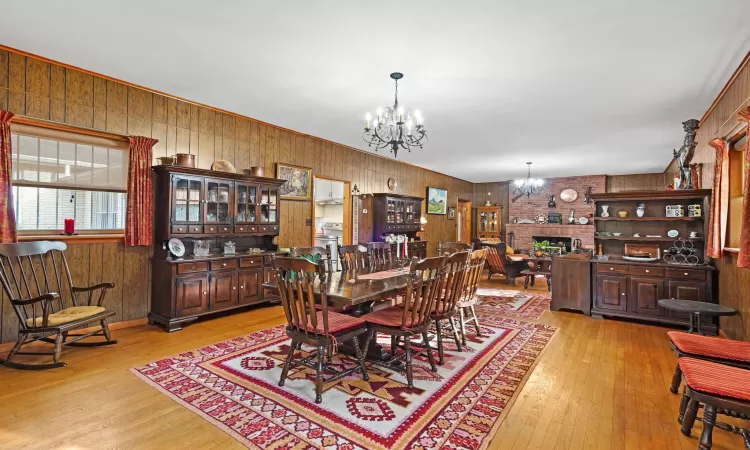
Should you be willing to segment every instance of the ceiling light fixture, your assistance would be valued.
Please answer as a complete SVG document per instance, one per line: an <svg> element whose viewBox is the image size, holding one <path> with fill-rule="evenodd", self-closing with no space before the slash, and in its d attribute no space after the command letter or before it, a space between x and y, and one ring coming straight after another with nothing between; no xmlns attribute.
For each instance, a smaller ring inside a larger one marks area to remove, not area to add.
<svg viewBox="0 0 750 450"><path fill-rule="evenodd" d="M526 195L528 199L531 195L536 195L542 192L544 187L544 179L531 178L531 166L532 162L527 162L528 168L528 176L524 179L518 179L513 182L513 190L516 195L512 200L513 204L515 202L524 195Z"/></svg>
<svg viewBox="0 0 750 450"><path fill-rule="evenodd" d="M423 123L423 118L419 110L412 112L399 105L398 98L398 80L404 77L403 73L396 72L389 75L395 82L395 101L393 107L377 108L375 118L368 112L365 117L366 123L363 139L368 143L368 147L375 147L375 152L388 146L396 159L399 148L406 149L410 152L412 147L422 148L427 142L427 138Z"/></svg>

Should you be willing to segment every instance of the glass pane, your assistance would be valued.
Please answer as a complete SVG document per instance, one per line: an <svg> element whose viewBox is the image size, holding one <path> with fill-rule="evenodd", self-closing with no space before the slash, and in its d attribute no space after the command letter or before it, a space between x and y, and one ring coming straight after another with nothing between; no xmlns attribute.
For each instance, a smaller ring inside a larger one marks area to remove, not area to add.
<svg viewBox="0 0 750 450"><path fill-rule="evenodd" d="M189 200L194 201L200 201L201 199L201 187L202 183L199 181L195 180L191 180L190 183L190 192Z"/></svg>
<svg viewBox="0 0 750 450"><path fill-rule="evenodd" d="M267 222L268 222L268 207L262 206L261 208L260 215L261 213L260 222L264 223Z"/></svg>
<svg viewBox="0 0 750 450"><path fill-rule="evenodd" d="M92 207L92 192L76 190L75 193L75 224L76 230L88 230L93 229L92 222L93 222Z"/></svg>
<svg viewBox="0 0 750 450"><path fill-rule="evenodd" d="M93 147L84 145L76 145L76 185L84 185L88 186L92 184L93 178Z"/></svg>
<svg viewBox="0 0 750 450"><path fill-rule="evenodd" d="M189 206L189 221L192 222L199 222L200 220L200 214L199 205L194 203L190 203Z"/></svg>
<svg viewBox="0 0 750 450"><path fill-rule="evenodd" d="M108 185L113 188L122 189L127 189L128 156L127 152L117 150L109 149L108 154L108 165L107 169L108 175Z"/></svg>
<svg viewBox="0 0 750 450"><path fill-rule="evenodd" d="M183 179L177 179L175 186L175 200L186 200L188 192L188 181Z"/></svg>
<svg viewBox="0 0 750 450"><path fill-rule="evenodd" d="M206 220L210 222L216 222L217 220L217 204L215 203L208 203L205 205L207 209L206 216Z"/></svg>
<svg viewBox="0 0 750 450"><path fill-rule="evenodd" d="M60 142L58 148L59 161L58 162L58 183L69 183L73 184L75 181L74 172L75 174L75 144Z"/></svg>
<svg viewBox="0 0 750 450"><path fill-rule="evenodd" d="M218 187L217 183L213 182L207 182L207 198L206 200L210 202L217 202L218 200Z"/></svg>
<svg viewBox="0 0 750 450"><path fill-rule="evenodd" d="M269 200L268 201L269 194L268 189L264 188L262 189L261 190L261 199L260 203L263 204L268 204Z"/></svg>
<svg viewBox="0 0 750 450"><path fill-rule="evenodd" d="M175 220L178 221L183 222L187 220L187 202L183 200L176 200L175 211Z"/></svg>
<svg viewBox="0 0 750 450"><path fill-rule="evenodd" d="M242 204L238 204L237 217L237 221L240 222L246 222L247 220L246 209L246 205L241 203Z"/></svg>
<svg viewBox="0 0 750 450"><path fill-rule="evenodd" d="M276 209L275 207L271 207L269 214L269 222L276 222Z"/></svg>
<svg viewBox="0 0 750 450"><path fill-rule="evenodd" d="M224 203L228 203L229 201L229 187L225 185L220 185L218 188L218 201Z"/></svg>
<svg viewBox="0 0 750 450"><path fill-rule="evenodd" d="M19 186L17 190L18 199L17 202L18 207L16 211L18 230L30 229L37 229L38 205L38 188L34 187L29 187Z"/></svg>
<svg viewBox="0 0 750 450"><path fill-rule="evenodd" d="M250 206L249 205L247 215L248 213L248 222L255 222L256 220L256 207L254 206Z"/></svg>
<svg viewBox="0 0 750 450"><path fill-rule="evenodd" d="M247 187L238 184L237 189L237 202L241 204L242 203L247 203Z"/></svg>
<svg viewBox="0 0 750 450"><path fill-rule="evenodd" d="M57 206L58 194L57 189L39 188L39 210L38 229L47 230L53 230L57 229Z"/></svg>
<svg viewBox="0 0 750 450"><path fill-rule="evenodd" d="M229 208L227 203L219 203L217 211L218 211L217 216L218 214L218 221L222 222L226 222L228 218Z"/></svg>
<svg viewBox="0 0 750 450"><path fill-rule="evenodd" d="M38 181L39 145L39 139L26 136L20 136L18 149L19 157L18 166L19 170L18 177L19 180L34 181Z"/></svg>
<svg viewBox="0 0 750 450"><path fill-rule="evenodd" d="M109 187L108 178L108 149L99 147L93 147L93 160L92 171L93 185L99 187Z"/></svg>
<svg viewBox="0 0 750 450"><path fill-rule="evenodd" d="M269 199L271 204L276 204L277 191L276 189L272 189L271 191L270 189L270 199Z"/></svg>
<svg viewBox="0 0 750 450"><path fill-rule="evenodd" d="M40 145L39 149L40 153L39 164L39 182L57 182L59 170L58 165L58 145L57 141L48 140L44 139L40 139Z"/></svg>
<svg viewBox="0 0 750 450"><path fill-rule="evenodd" d="M257 194L256 190L258 190L254 187L249 187L249 198L248 202L251 203L256 203L256 196Z"/></svg>

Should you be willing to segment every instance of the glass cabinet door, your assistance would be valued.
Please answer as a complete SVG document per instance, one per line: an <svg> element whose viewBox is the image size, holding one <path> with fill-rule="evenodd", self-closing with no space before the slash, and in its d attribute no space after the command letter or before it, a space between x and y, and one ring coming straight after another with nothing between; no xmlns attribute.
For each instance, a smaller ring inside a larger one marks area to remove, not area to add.
<svg viewBox="0 0 750 450"><path fill-rule="evenodd" d="M231 218L231 205L233 189L232 183L228 181L206 179L205 184L205 212L204 223L229 223Z"/></svg>
<svg viewBox="0 0 750 450"><path fill-rule="evenodd" d="M261 186L260 191L260 223L277 223L278 219L277 217L278 207L278 192L277 188L273 188Z"/></svg>
<svg viewBox="0 0 750 450"><path fill-rule="evenodd" d="M488 229L487 224L488 226L488 220L487 213L485 212L481 212L479 222L480 222L480 226L479 230L482 232L486 232Z"/></svg>
<svg viewBox="0 0 750 450"><path fill-rule="evenodd" d="M173 181L174 185L173 193L174 197L173 202L172 223L201 223L201 208L203 180L189 178L175 177Z"/></svg>
<svg viewBox="0 0 750 450"><path fill-rule="evenodd" d="M236 205L236 223L255 223L257 220L257 194L258 188L254 185L237 184L235 189Z"/></svg>
<svg viewBox="0 0 750 450"><path fill-rule="evenodd" d="M497 228L498 223L497 220L497 213L492 211L489 215L489 231L493 233L498 231Z"/></svg>

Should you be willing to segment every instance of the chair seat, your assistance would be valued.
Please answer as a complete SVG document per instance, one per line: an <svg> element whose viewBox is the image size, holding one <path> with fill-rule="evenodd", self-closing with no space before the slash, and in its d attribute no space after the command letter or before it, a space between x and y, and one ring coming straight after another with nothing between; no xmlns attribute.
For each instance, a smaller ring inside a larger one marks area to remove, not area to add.
<svg viewBox="0 0 750 450"><path fill-rule="evenodd" d="M687 357L679 358L679 366L682 371L686 383L691 389L708 394L745 401L750 401L750 370L733 367L718 363Z"/></svg>
<svg viewBox="0 0 750 450"><path fill-rule="evenodd" d="M372 312L361 317L365 322L375 324L392 327L396 327L400 328L402 325L404 310L402 306L393 306L385 309ZM406 326L413 326L410 322L410 317L407 317L407 322Z"/></svg>
<svg viewBox="0 0 750 450"><path fill-rule="evenodd" d="M97 306L76 306L63 309L57 312L49 314L48 319L47 326L56 326L72 322L104 312L106 308ZM26 320L26 325L29 327L43 327L43 317L30 318Z"/></svg>
<svg viewBox="0 0 750 450"><path fill-rule="evenodd" d="M738 341L687 333L678 331L669 331L667 334L674 345L680 352L699 356L750 363L750 342Z"/></svg>
<svg viewBox="0 0 750 450"><path fill-rule="evenodd" d="M364 326L365 322L362 318L358 318L344 314L328 311L328 317L329 333L334 334L350 330L359 327ZM323 315L321 311L317 311L317 327L313 328L310 323L307 328L309 332L314 332L321 335L324 335Z"/></svg>

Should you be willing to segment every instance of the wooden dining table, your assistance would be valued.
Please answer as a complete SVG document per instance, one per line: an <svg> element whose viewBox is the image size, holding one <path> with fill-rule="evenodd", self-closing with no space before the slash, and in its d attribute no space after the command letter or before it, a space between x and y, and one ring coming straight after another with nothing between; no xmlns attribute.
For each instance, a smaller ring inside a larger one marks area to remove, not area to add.
<svg viewBox="0 0 750 450"><path fill-rule="evenodd" d="M377 267L328 273L326 279L326 296L328 306L336 309L343 310L343 313L359 317L372 311L373 305L405 292L409 278L409 265L402 269L395 267ZM376 360L388 360L389 356L378 343L371 343L367 353L367 359ZM320 279L316 277L314 285L314 292L319 303L321 299ZM278 287L275 281L263 283L263 288L271 290L278 294ZM356 354L353 347L342 344L342 352L352 355Z"/></svg>

